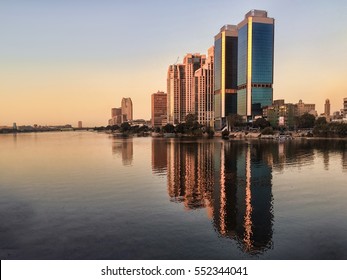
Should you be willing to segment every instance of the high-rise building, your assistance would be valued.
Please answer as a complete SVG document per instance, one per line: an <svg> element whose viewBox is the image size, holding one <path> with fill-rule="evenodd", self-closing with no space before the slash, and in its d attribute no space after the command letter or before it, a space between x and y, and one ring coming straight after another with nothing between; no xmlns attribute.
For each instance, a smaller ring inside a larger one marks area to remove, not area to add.
<svg viewBox="0 0 347 280"><path fill-rule="evenodd" d="M152 127L160 127L166 123L167 119L167 94L163 92L158 91L157 93L153 93L151 96L151 121Z"/></svg>
<svg viewBox="0 0 347 280"><path fill-rule="evenodd" d="M133 120L133 106L131 98L122 98L121 104L122 118L122 122L128 122Z"/></svg>
<svg viewBox="0 0 347 280"><path fill-rule="evenodd" d="M324 115L327 117L331 116L330 115L330 100L328 99L326 99L324 107Z"/></svg>
<svg viewBox="0 0 347 280"><path fill-rule="evenodd" d="M237 73L238 33L237 26L233 25L226 25L221 28L219 33L214 37L214 103L215 125L216 129L222 129L226 124L226 117L230 114L237 114Z"/></svg>
<svg viewBox="0 0 347 280"><path fill-rule="evenodd" d="M185 76L184 72L185 68L183 64L176 64L168 66L167 79L167 122L171 124L178 124L184 120L183 111L182 112L184 100L183 98L185 90Z"/></svg>
<svg viewBox="0 0 347 280"><path fill-rule="evenodd" d="M122 111L121 107L117 108L112 108L111 111L111 119L109 121L109 125L120 125L122 122Z"/></svg>
<svg viewBox="0 0 347 280"><path fill-rule="evenodd" d="M185 69L184 74L185 72L185 91L182 92L182 97L183 103L181 108L182 114L181 118L184 120L185 116L189 114L197 114L195 105L197 101L196 98L197 97L194 91L194 77L195 71L202 67L205 63L206 57L205 55L200 55L199 53L193 54L188 53L183 60L183 64Z"/></svg>
<svg viewBox="0 0 347 280"><path fill-rule="evenodd" d="M78 128L81 129L82 127L82 121L78 121Z"/></svg>
<svg viewBox="0 0 347 280"><path fill-rule="evenodd" d="M197 121L201 124L208 126L213 126L214 112L213 104L214 90L213 82L214 78L213 76L214 50L213 46L208 49L208 55L207 59L205 63L202 67L195 71L194 77L195 81L193 85L193 91L195 95L195 108L194 110L197 117Z"/></svg>
<svg viewBox="0 0 347 280"><path fill-rule="evenodd" d="M271 105L273 100L273 78L274 56L274 19L268 17L266 11L256 10L252 10L245 15L245 19L238 24L238 51L237 84L238 88L237 93L237 113L248 120L262 114L262 107Z"/></svg>
<svg viewBox="0 0 347 280"><path fill-rule="evenodd" d="M344 116L342 117L347 118L347 98L344 98L343 101L343 106L344 110L343 108L343 114Z"/></svg>

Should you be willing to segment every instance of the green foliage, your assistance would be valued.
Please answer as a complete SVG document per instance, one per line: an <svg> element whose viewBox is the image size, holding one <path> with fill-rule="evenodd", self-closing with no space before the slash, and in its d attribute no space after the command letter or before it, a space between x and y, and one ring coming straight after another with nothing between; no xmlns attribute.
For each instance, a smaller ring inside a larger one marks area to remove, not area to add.
<svg viewBox="0 0 347 280"><path fill-rule="evenodd" d="M214 130L209 126L207 126L205 130L205 131L208 135L209 138L212 138L214 135Z"/></svg>
<svg viewBox="0 0 347 280"><path fill-rule="evenodd" d="M256 119L253 123L253 127L257 127L258 128L263 129L270 126L270 123L264 118L260 118Z"/></svg>
<svg viewBox="0 0 347 280"><path fill-rule="evenodd" d="M228 139L229 137L229 133L231 133L227 130L223 130L225 131L222 131L222 138L224 139Z"/></svg>
<svg viewBox="0 0 347 280"><path fill-rule="evenodd" d="M102 131L103 131L107 129L103 126L99 127L95 127L94 130L99 132Z"/></svg>
<svg viewBox="0 0 347 280"><path fill-rule="evenodd" d="M301 116L297 118L297 127L300 128L313 128L315 123L315 117L312 115L308 113L306 113Z"/></svg>
<svg viewBox="0 0 347 280"><path fill-rule="evenodd" d="M130 131L131 127L131 125L127 122L125 122L121 124L120 129L121 132L126 132Z"/></svg>
<svg viewBox="0 0 347 280"><path fill-rule="evenodd" d="M273 128L269 126L270 127L265 127L261 132L262 135L273 135L274 133Z"/></svg>
<svg viewBox="0 0 347 280"><path fill-rule="evenodd" d="M185 126L186 130L185 133L192 133L198 129L202 128L201 127L199 123L197 121L197 116L194 114L187 114L185 118Z"/></svg>
<svg viewBox="0 0 347 280"><path fill-rule="evenodd" d="M183 133L181 134L185 133L186 129L186 125L183 123L179 123L175 128L175 132L178 133Z"/></svg>
<svg viewBox="0 0 347 280"><path fill-rule="evenodd" d="M314 136L323 137L347 137L347 123L333 122L332 123L320 124L316 125L313 130L313 134Z"/></svg>
<svg viewBox="0 0 347 280"><path fill-rule="evenodd" d="M170 125L169 123L165 125L162 129L164 133L173 133L175 132L175 128L171 123Z"/></svg>
<svg viewBox="0 0 347 280"><path fill-rule="evenodd" d="M120 129L121 128L117 125L112 125L111 128L112 132L113 131Z"/></svg>
<svg viewBox="0 0 347 280"><path fill-rule="evenodd" d="M319 126L327 124L326 118L324 117L319 117L315 122L315 126Z"/></svg>
<svg viewBox="0 0 347 280"><path fill-rule="evenodd" d="M237 114L229 114L227 117L227 121L228 129L229 131L233 130L234 127L237 127L242 125L243 124L243 120L242 116L241 116Z"/></svg>

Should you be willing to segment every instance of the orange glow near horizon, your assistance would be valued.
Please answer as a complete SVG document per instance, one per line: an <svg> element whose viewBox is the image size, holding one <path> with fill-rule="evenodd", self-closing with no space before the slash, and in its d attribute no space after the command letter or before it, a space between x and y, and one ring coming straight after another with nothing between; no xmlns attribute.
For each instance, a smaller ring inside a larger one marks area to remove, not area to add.
<svg viewBox="0 0 347 280"><path fill-rule="evenodd" d="M296 103L301 99L306 103L315 103L318 114L323 113L325 100L329 97L332 113L343 108L343 98L347 97L346 70L345 62L347 58L347 38L346 34L347 18L343 15L347 2L335 5L322 1L315 3L313 12L311 3L299 2L293 5L288 2L249 0L236 3L230 1L218 6L210 1L202 4L199 14L204 21L193 21L189 11L196 8L194 1L181 1L169 7L165 1L148 1L135 5L130 1L107 1L104 6L97 2L80 5L61 1L38 1L21 1L21 5L16 5L10 1L0 1L0 25L2 29L0 40L0 126L11 126L15 122L19 125L57 125L70 124L77 127L77 121L82 121L84 126L96 126L107 125L112 107L119 107L122 97L129 97L133 100L134 118L150 120L151 114L151 94L158 91L167 91L167 67L176 62L180 63L187 52L206 54L221 26L240 23L247 12L256 6L267 11L269 16L275 19L275 45L273 99L284 99L288 103ZM166 15L166 21L158 25L157 15ZM211 13L211 6L217 13Z"/></svg>

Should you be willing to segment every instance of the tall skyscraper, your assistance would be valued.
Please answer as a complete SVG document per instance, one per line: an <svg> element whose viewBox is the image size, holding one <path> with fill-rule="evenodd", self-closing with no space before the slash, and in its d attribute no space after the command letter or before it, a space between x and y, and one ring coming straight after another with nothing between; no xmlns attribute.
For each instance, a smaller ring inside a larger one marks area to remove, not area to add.
<svg viewBox="0 0 347 280"><path fill-rule="evenodd" d="M195 81L193 84L193 92L195 95L195 107L194 111L197 116L197 121L201 124L208 126L213 126L214 112L213 104L214 90L213 64L214 62L214 48L213 46L208 49L208 54L207 59L205 63L202 67L195 71L194 77Z"/></svg>
<svg viewBox="0 0 347 280"><path fill-rule="evenodd" d="M328 99L326 99L324 107L324 115L327 117L331 116L330 115L330 100Z"/></svg>
<svg viewBox="0 0 347 280"><path fill-rule="evenodd" d="M347 118L347 98L344 98L343 101L343 107L344 105L343 110L343 117L346 118Z"/></svg>
<svg viewBox="0 0 347 280"><path fill-rule="evenodd" d="M182 104L182 119L184 120L185 116L189 114L197 114L195 105L197 101L196 96L193 90L194 84L194 77L195 71L202 67L204 64L207 56L196 53L197 54L188 54L184 57L183 62L185 69L185 91L182 92L182 98L184 102Z"/></svg>
<svg viewBox="0 0 347 280"><path fill-rule="evenodd" d="M122 116L122 122L126 122L134 120L133 119L133 106L131 98L122 98L121 104Z"/></svg>
<svg viewBox="0 0 347 280"><path fill-rule="evenodd" d="M182 108L183 110L183 94L185 91L185 82L184 65L180 64L176 64L168 66L167 79L167 122L171 124L178 124L184 120L183 113Z"/></svg>
<svg viewBox="0 0 347 280"><path fill-rule="evenodd" d="M226 25L221 28L219 33L215 36L214 40L214 103L215 125L216 129L222 129L226 124L226 117L230 114L237 114L237 73L238 33L237 26L233 25Z"/></svg>
<svg viewBox="0 0 347 280"><path fill-rule="evenodd" d="M151 121L152 127L160 127L166 123L167 117L167 94L163 92L158 91L157 93L153 93L151 96Z"/></svg>
<svg viewBox="0 0 347 280"><path fill-rule="evenodd" d="M238 24L238 47L237 88L237 113L245 118L249 120L255 116L261 115L261 108L265 106L271 106L273 99L273 76L274 54L274 19L267 17L267 12L259 10L252 10L245 15L245 19Z"/></svg>

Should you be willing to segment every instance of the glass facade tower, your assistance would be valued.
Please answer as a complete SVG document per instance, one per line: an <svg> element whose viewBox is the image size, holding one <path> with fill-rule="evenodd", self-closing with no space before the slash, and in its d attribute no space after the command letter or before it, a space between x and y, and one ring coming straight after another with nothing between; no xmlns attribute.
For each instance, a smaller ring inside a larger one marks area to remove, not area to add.
<svg viewBox="0 0 347 280"><path fill-rule="evenodd" d="M273 75L274 53L274 19L267 17L267 11L253 10L246 14L245 18L238 26L238 45L237 88L237 113L248 120L262 114L262 107L271 105L273 100Z"/></svg>
<svg viewBox="0 0 347 280"><path fill-rule="evenodd" d="M237 59L238 37L237 26L233 25L226 25L221 28L219 33L215 36L214 53L214 76L215 80L214 83L214 101L215 123L215 128L219 130L223 128L226 124L226 117L230 114L237 114Z"/></svg>

